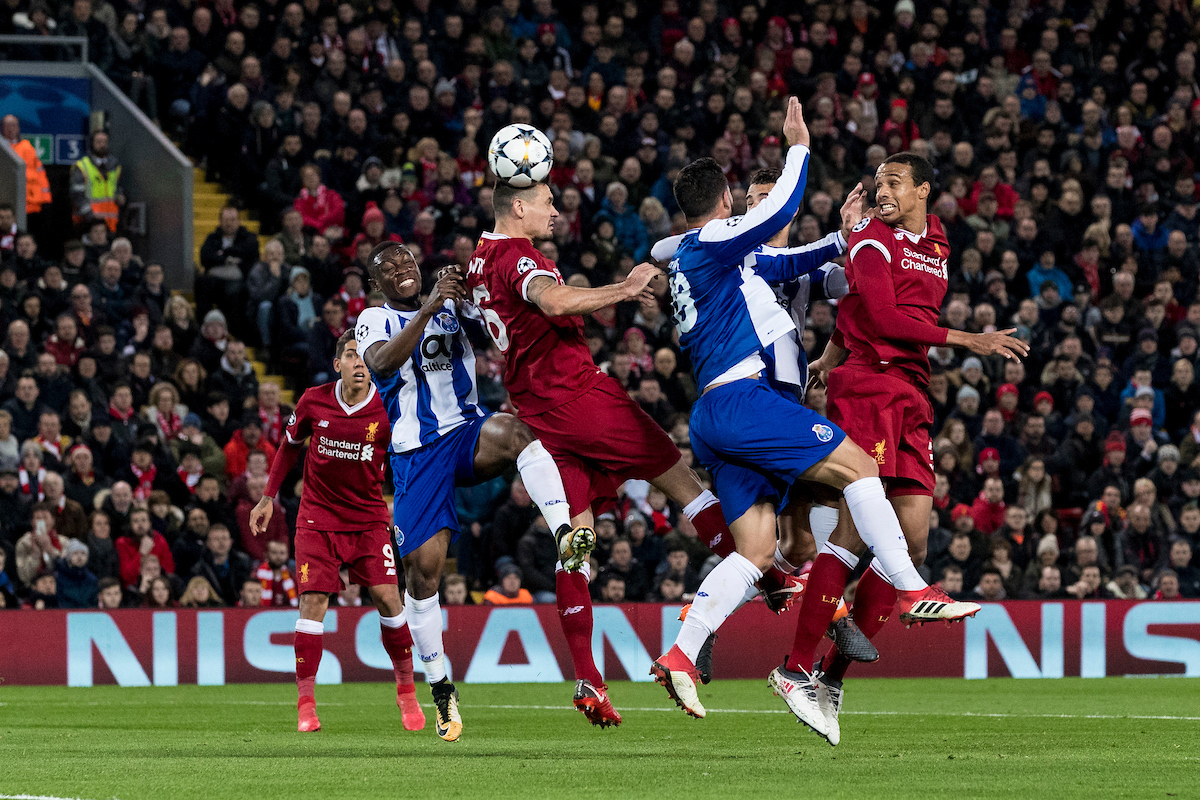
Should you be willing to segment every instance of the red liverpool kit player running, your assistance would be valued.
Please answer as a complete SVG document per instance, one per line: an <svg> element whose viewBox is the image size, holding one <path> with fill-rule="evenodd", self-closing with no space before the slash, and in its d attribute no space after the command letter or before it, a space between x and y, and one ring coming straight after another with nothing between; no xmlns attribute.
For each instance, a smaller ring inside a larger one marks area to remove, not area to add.
<svg viewBox="0 0 1200 800"><path fill-rule="evenodd" d="M286 428L286 442L276 453L264 496L252 511L250 520L255 536L265 531L272 515L273 500L298 457L305 438L311 437L304 469L295 543L301 615L296 625L295 644L299 732L321 729L315 706L314 685L323 650L323 621L330 597L342 590L339 568L348 564L352 581L367 588L380 614L382 643L393 664L403 724L406 730L421 730L426 721L416 697L413 675L412 642L400 597L388 510L381 494L389 428L388 416L357 350L353 329L339 337L333 368L342 376L338 381L310 388L303 394Z"/></svg>
<svg viewBox="0 0 1200 800"><path fill-rule="evenodd" d="M836 332L824 355L809 366L815 382L827 382L829 418L875 459L907 541L914 566L924 561L935 478L931 444L932 408L926 392L930 369L927 353L929 346L965 347L980 355L999 354L1012 359L1028 354L1027 345L1009 335L1015 330L974 335L936 325L947 288L949 247L939 219L925 211L934 176L928 161L914 154L902 153L887 158L877 171L876 214L858 224L849 238L846 270L850 293L840 302ZM813 564L799 618L795 642L786 666L810 676L816 647L825 632L847 580L865 549L847 512L841 512L837 528ZM871 638L889 618L899 595L902 621L911 621L910 613L952 601L938 589L908 582L904 574L885 574L877 558L859 583L852 615L864 635ZM835 746L840 739L841 678L850 662L834 648L809 681L829 727L828 740ZM958 603L974 609L954 617L974 615L979 605ZM846 364L836 366L848 352Z"/></svg>
<svg viewBox="0 0 1200 800"><path fill-rule="evenodd" d="M549 187L542 183L522 190L499 183L494 192L495 232L483 234L467 274L468 298L480 308L492 339L506 357L505 384L520 419L532 429L559 465L574 525L592 525L593 514L617 499L617 488L627 479L646 479L682 507L705 543L725 555L733 544L717 497L703 488L665 432L627 394L625 389L595 366L583 335L582 316L643 295L660 271L651 264L640 264L619 284L590 288L566 286L556 266L533 246L533 238L550 238L557 213ZM592 656L592 610L586 565L578 572L556 571L556 588L560 619L571 651L577 682L574 703L594 725L619 724L621 719L612 706Z"/></svg>

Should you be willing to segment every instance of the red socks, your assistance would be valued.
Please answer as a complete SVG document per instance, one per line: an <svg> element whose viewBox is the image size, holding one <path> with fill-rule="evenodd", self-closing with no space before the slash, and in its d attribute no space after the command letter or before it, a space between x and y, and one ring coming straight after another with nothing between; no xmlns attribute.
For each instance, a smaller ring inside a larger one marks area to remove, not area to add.
<svg viewBox="0 0 1200 800"><path fill-rule="evenodd" d="M723 559L735 551L735 543L725 520L720 502L707 506L690 519L696 529L700 540L715 554Z"/></svg>
<svg viewBox="0 0 1200 800"><path fill-rule="evenodd" d="M866 637L870 639L874 637L889 619L897 600L897 590L873 569L868 569L858 583L852 614L855 622ZM851 661L840 654L835 648L831 648L823 661L822 668L832 679L842 680Z"/></svg>
<svg viewBox="0 0 1200 800"><path fill-rule="evenodd" d="M392 628L385 625L380 626L382 643L392 662L397 685L400 691L404 693L415 693L412 653L413 640L407 623L398 628Z"/></svg>
<svg viewBox="0 0 1200 800"><path fill-rule="evenodd" d="M797 620L797 628L792 650L785 662L785 666L788 670L811 672L814 663L816 647L824 636L835 614L847 580L852 570L836 556L823 551L817 557L809 574L807 586Z"/></svg>
<svg viewBox="0 0 1200 800"><path fill-rule="evenodd" d="M596 686L602 686L604 682L594 663L591 646L593 625L592 606L587 577L583 571L571 572L559 569L556 573L556 598L560 620L571 654L576 678L587 680Z"/></svg>
<svg viewBox="0 0 1200 800"><path fill-rule="evenodd" d="M314 697L315 679L323 652L323 636L319 634L314 634L297 631L295 635L294 645L296 665L296 679L300 701Z"/></svg>

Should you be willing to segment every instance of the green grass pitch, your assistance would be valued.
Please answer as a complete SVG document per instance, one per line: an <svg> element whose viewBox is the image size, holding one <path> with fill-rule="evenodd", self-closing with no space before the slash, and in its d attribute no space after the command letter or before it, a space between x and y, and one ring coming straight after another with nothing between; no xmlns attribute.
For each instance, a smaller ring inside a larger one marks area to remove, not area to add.
<svg viewBox="0 0 1200 800"><path fill-rule="evenodd" d="M317 687L323 731L304 735L295 732L294 686L287 684L131 689L0 688L0 795L132 800L167 798L319 800L342 798L722 798L1021 798L1143 798L1200 796L1200 679L1109 679L1095 680L848 680L842 744L835 749L799 725L761 680L716 682L701 692L710 716L701 722L682 715L656 684L613 684L611 693L626 722L618 729L596 730L569 708L571 685L460 685L464 738L453 745L436 738L431 718L423 732L404 732L390 685L362 684Z"/></svg>

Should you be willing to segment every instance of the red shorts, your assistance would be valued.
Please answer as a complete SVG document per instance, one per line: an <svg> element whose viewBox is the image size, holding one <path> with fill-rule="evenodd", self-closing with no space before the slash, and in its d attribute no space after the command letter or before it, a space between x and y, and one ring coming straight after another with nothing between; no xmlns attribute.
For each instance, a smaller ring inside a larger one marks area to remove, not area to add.
<svg viewBox="0 0 1200 800"><path fill-rule="evenodd" d="M569 402L538 415L519 415L553 456L560 470L572 516L590 509L596 514L616 504L618 487L628 479L650 480L668 471L681 459L680 451L663 429L633 401L613 378L606 379Z"/></svg>
<svg viewBox="0 0 1200 800"><path fill-rule="evenodd" d="M837 425L857 444L877 461L881 478L890 479L888 496L909 495L932 496L935 482L931 434L933 419L932 405L924 391L897 371L887 372L863 365L847 364L833 370L829 378L827 411L829 419Z"/></svg>
<svg viewBox="0 0 1200 800"><path fill-rule="evenodd" d="M297 567L299 592L317 592L333 594L342 591L343 587L339 572L343 564L349 565L350 582L366 587L398 583L396 562L391 533L385 525L370 530L350 532L328 532L298 526L295 538L295 560Z"/></svg>

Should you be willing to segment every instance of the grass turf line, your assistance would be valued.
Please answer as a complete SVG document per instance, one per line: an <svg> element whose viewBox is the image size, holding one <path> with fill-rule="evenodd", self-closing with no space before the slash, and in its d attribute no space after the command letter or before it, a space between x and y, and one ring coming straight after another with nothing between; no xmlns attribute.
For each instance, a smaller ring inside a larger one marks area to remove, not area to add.
<svg viewBox="0 0 1200 800"><path fill-rule="evenodd" d="M571 685L461 685L464 738L457 744L444 743L433 733L432 708L424 732L403 731L392 687L381 683L317 687L322 732L296 734L293 684L133 689L4 688L0 693L0 795L42 795L84 799L229 798L264 800L360 798L723 797L861 797L867 793L889 798L1056 797L1193 797L1200 789L1200 721L1173 718L1200 715L1200 679L1135 680L1112 678L1099 680L848 680L841 746L833 748L783 713L722 713L714 709L779 711L783 707L761 681L720 681L702 689L702 699L714 712L704 721L649 709L670 708L664 690L653 684L613 684L612 695L626 722L618 730L596 731L570 708Z"/></svg>

